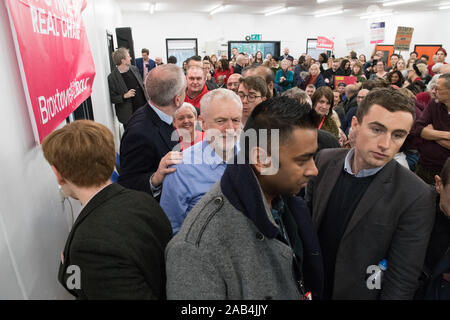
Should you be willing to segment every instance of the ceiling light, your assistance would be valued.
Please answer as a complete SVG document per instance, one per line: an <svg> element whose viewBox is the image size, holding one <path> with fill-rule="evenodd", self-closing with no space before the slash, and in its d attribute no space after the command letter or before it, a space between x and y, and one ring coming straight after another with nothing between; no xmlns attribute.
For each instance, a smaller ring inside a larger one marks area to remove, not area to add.
<svg viewBox="0 0 450 320"><path fill-rule="evenodd" d="M379 12L368 14L367 14L360 16L360 19L367 19L376 18L388 16L394 15L392 11L388 11L386 12Z"/></svg>
<svg viewBox="0 0 450 320"><path fill-rule="evenodd" d="M150 3L149 6L149 13L152 14L154 13L156 5L154 3Z"/></svg>
<svg viewBox="0 0 450 320"><path fill-rule="evenodd" d="M220 6L214 9L210 12L210 15L213 15L225 9L226 5L220 5Z"/></svg>
<svg viewBox="0 0 450 320"><path fill-rule="evenodd" d="M285 11L289 8L286 7L282 7L268 12L264 14L266 15L264 16L268 16L284 12Z"/></svg>
<svg viewBox="0 0 450 320"><path fill-rule="evenodd" d="M447 6L441 6L440 5L439 10L443 10L450 9L450 5L445 5Z"/></svg>
<svg viewBox="0 0 450 320"><path fill-rule="evenodd" d="M317 3L323 3L329 1L327 0L317 0Z"/></svg>
<svg viewBox="0 0 450 320"><path fill-rule="evenodd" d="M396 0L398 1L393 1L385 2L381 5L385 6L392 6L404 4L414 2L421 1L419 0Z"/></svg>
<svg viewBox="0 0 450 320"><path fill-rule="evenodd" d="M323 12L325 11L317 12L314 15L315 18L321 17L333 15L341 14L345 11L343 9L339 9L337 10L329 11Z"/></svg>

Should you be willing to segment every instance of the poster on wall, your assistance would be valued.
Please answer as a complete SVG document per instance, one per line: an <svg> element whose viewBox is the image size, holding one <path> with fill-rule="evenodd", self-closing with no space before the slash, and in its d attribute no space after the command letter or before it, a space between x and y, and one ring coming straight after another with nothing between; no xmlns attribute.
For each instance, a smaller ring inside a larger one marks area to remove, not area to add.
<svg viewBox="0 0 450 320"><path fill-rule="evenodd" d="M385 38L385 22L378 22L374 23L371 23L370 27L371 31L371 37L370 44L372 44L383 43Z"/></svg>
<svg viewBox="0 0 450 320"><path fill-rule="evenodd" d="M35 136L39 143L71 114L79 105L91 95L95 72L95 68L82 17L82 12L87 4L86 0L62 0L58 1L38 0L6 0L7 7L26 98Z"/></svg>

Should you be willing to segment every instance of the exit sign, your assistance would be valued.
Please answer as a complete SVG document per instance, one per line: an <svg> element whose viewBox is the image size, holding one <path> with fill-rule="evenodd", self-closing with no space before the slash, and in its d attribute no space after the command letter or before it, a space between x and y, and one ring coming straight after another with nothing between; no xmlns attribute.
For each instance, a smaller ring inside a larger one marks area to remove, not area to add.
<svg viewBox="0 0 450 320"><path fill-rule="evenodd" d="M252 34L251 36L251 40L256 41L261 41L262 39L262 34Z"/></svg>

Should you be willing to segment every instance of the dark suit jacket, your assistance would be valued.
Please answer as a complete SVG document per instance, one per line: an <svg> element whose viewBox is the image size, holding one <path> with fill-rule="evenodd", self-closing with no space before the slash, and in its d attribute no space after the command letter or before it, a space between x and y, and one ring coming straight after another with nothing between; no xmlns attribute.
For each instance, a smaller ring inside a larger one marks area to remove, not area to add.
<svg viewBox="0 0 450 320"><path fill-rule="evenodd" d="M412 173L394 160L390 160L377 174L356 208L341 239L336 259L333 295L333 299L412 299L417 288L434 219L435 196L433 189ZM307 188L306 199L312 211L314 224L318 230L327 205L330 195L344 166L344 162L348 149L326 149L317 154L316 162L319 174L310 181ZM381 290L368 290L366 283L368 266L377 264L384 258L388 259L388 267L383 278Z"/></svg>
<svg viewBox="0 0 450 320"><path fill-rule="evenodd" d="M117 184L112 184L103 189L90 200L80 213L68 237L64 251L64 264L60 264L59 275L59 281L70 293L79 299L165 299L165 273L164 250L172 235L170 223L166 216L155 200L145 193L128 190ZM75 265L80 268L81 276L81 288L70 290L67 286L67 282L72 283L70 278L73 272L66 272L69 265Z"/></svg>
<svg viewBox="0 0 450 320"><path fill-rule="evenodd" d="M141 79L145 81L144 76L143 70L144 72L144 67L143 58L138 58L134 61L136 62L136 66L138 69L141 76ZM150 58L147 66L148 70L148 71L152 70L156 65L155 61L151 59Z"/></svg>
<svg viewBox="0 0 450 320"><path fill-rule="evenodd" d="M123 95L129 91L122 76L117 68L115 68L108 77L108 82L111 102L115 104L115 109L119 122L125 124L131 116L133 112L133 105L131 99L124 99ZM135 66L130 66L130 69L138 81L140 86L148 100L147 94L142 82L142 77L139 76L139 72Z"/></svg>
<svg viewBox="0 0 450 320"><path fill-rule="evenodd" d="M146 192L151 194L149 180L151 175L157 170L160 160L164 156L176 146L178 142L177 137L174 137L174 141L170 140L175 128L162 121L148 103L135 112L129 120L121 141L120 154L120 165L118 183L127 188Z"/></svg>

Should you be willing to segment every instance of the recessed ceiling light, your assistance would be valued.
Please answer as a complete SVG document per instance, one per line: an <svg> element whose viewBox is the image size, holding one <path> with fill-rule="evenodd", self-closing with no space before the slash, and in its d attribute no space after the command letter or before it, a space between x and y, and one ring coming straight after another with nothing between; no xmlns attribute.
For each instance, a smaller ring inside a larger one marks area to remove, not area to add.
<svg viewBox="0 0 450 320"><path fill-rule="evenodd" d="M450 9L450 5L445 5L447 6L441 6L440 5L439 10L443 10Z"/></svg>
<svg viewBox="0 0 450 320"><path fill-rule="evenodd" d="M394 15L392 11L384 11L382 12L376 12L368 14L363 14L365 15L360 16L360 19L367 19L383 17L388 16Z"/></svg>
<svg viewBox="0 0 450 320"><path fill-rule="evenodd" d="M289 8L286 7L282 7L268 12L266 14L265 12L265 16L268 16L284 12Z"/></svg>
<svg viewBox="0 0 450 320"><path fill-rule="evenodd" d="M327 10L323 10L314 12L314 17L319 18L317 17L321 17L333 15L342 14L344 11L342 7L338 7L336 8L332 8Z"/></svg>
<svg viewBox="0 0 450 320"><path fill-rule="evenodd" d="M210 12L210 15L213 15L225 9L226 5L220 5L220 6L214 9Z"/></svg>
<svg viewBox="0 0 450 320"><path fill-rule="evenodd" d="M386 6L392 6L404 4L409 3L421 1L422 0L399 0L395 1L391 1L385 2L381 5Z"/></svg>

